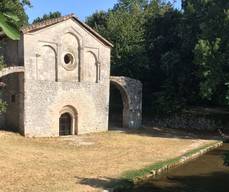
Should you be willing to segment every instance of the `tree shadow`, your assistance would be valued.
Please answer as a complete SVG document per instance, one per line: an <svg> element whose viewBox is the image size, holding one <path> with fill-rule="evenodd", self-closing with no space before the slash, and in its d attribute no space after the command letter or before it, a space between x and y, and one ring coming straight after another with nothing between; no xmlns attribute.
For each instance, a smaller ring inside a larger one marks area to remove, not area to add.
<svg viewBox="0 0 229 192"><path fill-rule="evenodd" d="M77 177L76 175L75 179L77 179L77 181L76 183L78 184L90 186L94 188L117 192L126 190L125 191L133 189L134 185L131 181L124 179L116 179L107 177L99 178L85 178ZM115 191L114 189L115 187Z"/></svg>
<svg viewBox="0 0 229 192"><path fill-rule="evenodd" d="M122 132L128 134L134 134L143 136L154 137L166 138L183 139L194 139L217 140L223 141L223 138L216 132L199 131L193 130L185 130L169 128L159 128L150 126L146 125L148 126L143 126L142 128L136 129L129 129L125 128L115 127L108 129L111 131L117 131Z"/></svg>

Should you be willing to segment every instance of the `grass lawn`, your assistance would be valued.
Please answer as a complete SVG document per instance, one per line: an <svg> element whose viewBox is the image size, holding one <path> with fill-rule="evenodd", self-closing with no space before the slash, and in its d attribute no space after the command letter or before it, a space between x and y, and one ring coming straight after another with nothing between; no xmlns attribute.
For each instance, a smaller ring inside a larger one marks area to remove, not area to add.
<svg viewBox="0 0 229 192"><path fill-rule="evenodd" d="M8 132L0 131L0 192L76 192L99 191L105 188L108 183L116 181L125 171L144 168L150 164L174 158L194 149L216 141L212 140L200 139L197 136L183 132L161 130L152 128L148 128L144 131L130 132L111 131L104 133L100 133L78 136L55 138L25 138L17 134Z"/></svg>

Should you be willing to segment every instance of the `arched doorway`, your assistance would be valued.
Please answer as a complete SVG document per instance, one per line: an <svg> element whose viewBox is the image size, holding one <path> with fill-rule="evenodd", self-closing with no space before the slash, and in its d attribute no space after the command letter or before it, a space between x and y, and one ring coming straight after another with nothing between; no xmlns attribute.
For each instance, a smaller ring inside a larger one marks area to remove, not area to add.
<svg viewBox="0 0 229 192"><path fill-rule="evenodd" d="M71 135L72 131L72 118L70 114L69 113L65 113L61 115L59 119L59 135L62 136Z"/></svg>
<svg viewBox="0 0 229 192"><path fill-rule="evenodd" d="M78 125L77 127L78 121L78 114L74 107L70 106L66 106L60 111L59 122L59 136L76 135L78 134Z"/></svg>

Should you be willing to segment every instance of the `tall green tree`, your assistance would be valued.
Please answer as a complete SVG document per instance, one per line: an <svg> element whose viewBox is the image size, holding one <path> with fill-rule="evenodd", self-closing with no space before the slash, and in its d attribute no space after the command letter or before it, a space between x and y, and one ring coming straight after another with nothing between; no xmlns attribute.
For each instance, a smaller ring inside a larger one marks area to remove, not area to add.
<svg viewBox="0 0 229 192"><path fill-rule="evenodd" d="M155 111L156 108L163 113L176 111L190 105L220 105L227 106L229 103L229 41L228 35L229 31L229 4L228 0L183 0L182 4L183 6L182 10L175 9L172 4L167 1L159 0L143 1L145 0L120 0L112 9L106 12L97 12L87 19L87 23L113 43L114 47L112 51L112 69L111 71L113 75L124 75L140 79L144 85L144 106L148 106Z"/></svg>
<svg viewBox="0 0 229 192"><path fill-rule="evenodd" d="M142 73L138 73L143 69L146 57L144 57L145 52L144 47L144 12L142 8L142 1L127 1L123 0L118 2L112 9L107 12L98 12L94 14L86 20L87 23L114 44L114 48L112 50L112 66L111 73L114 75L127 75L131 77L139 78Z"/></svg>

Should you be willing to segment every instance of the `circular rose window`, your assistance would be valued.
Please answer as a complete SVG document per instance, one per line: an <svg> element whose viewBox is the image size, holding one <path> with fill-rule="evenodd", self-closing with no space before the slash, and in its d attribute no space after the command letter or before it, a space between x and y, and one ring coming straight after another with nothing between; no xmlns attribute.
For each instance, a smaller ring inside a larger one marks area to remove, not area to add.
<svg viewBox="0 0 229 192"><path fill-rule="evenodd" d="M65 53L63 56L63 67L67 70L71 70L75 69L76 65L75 59L73 55L74 54L69 53Z"/></svg>

